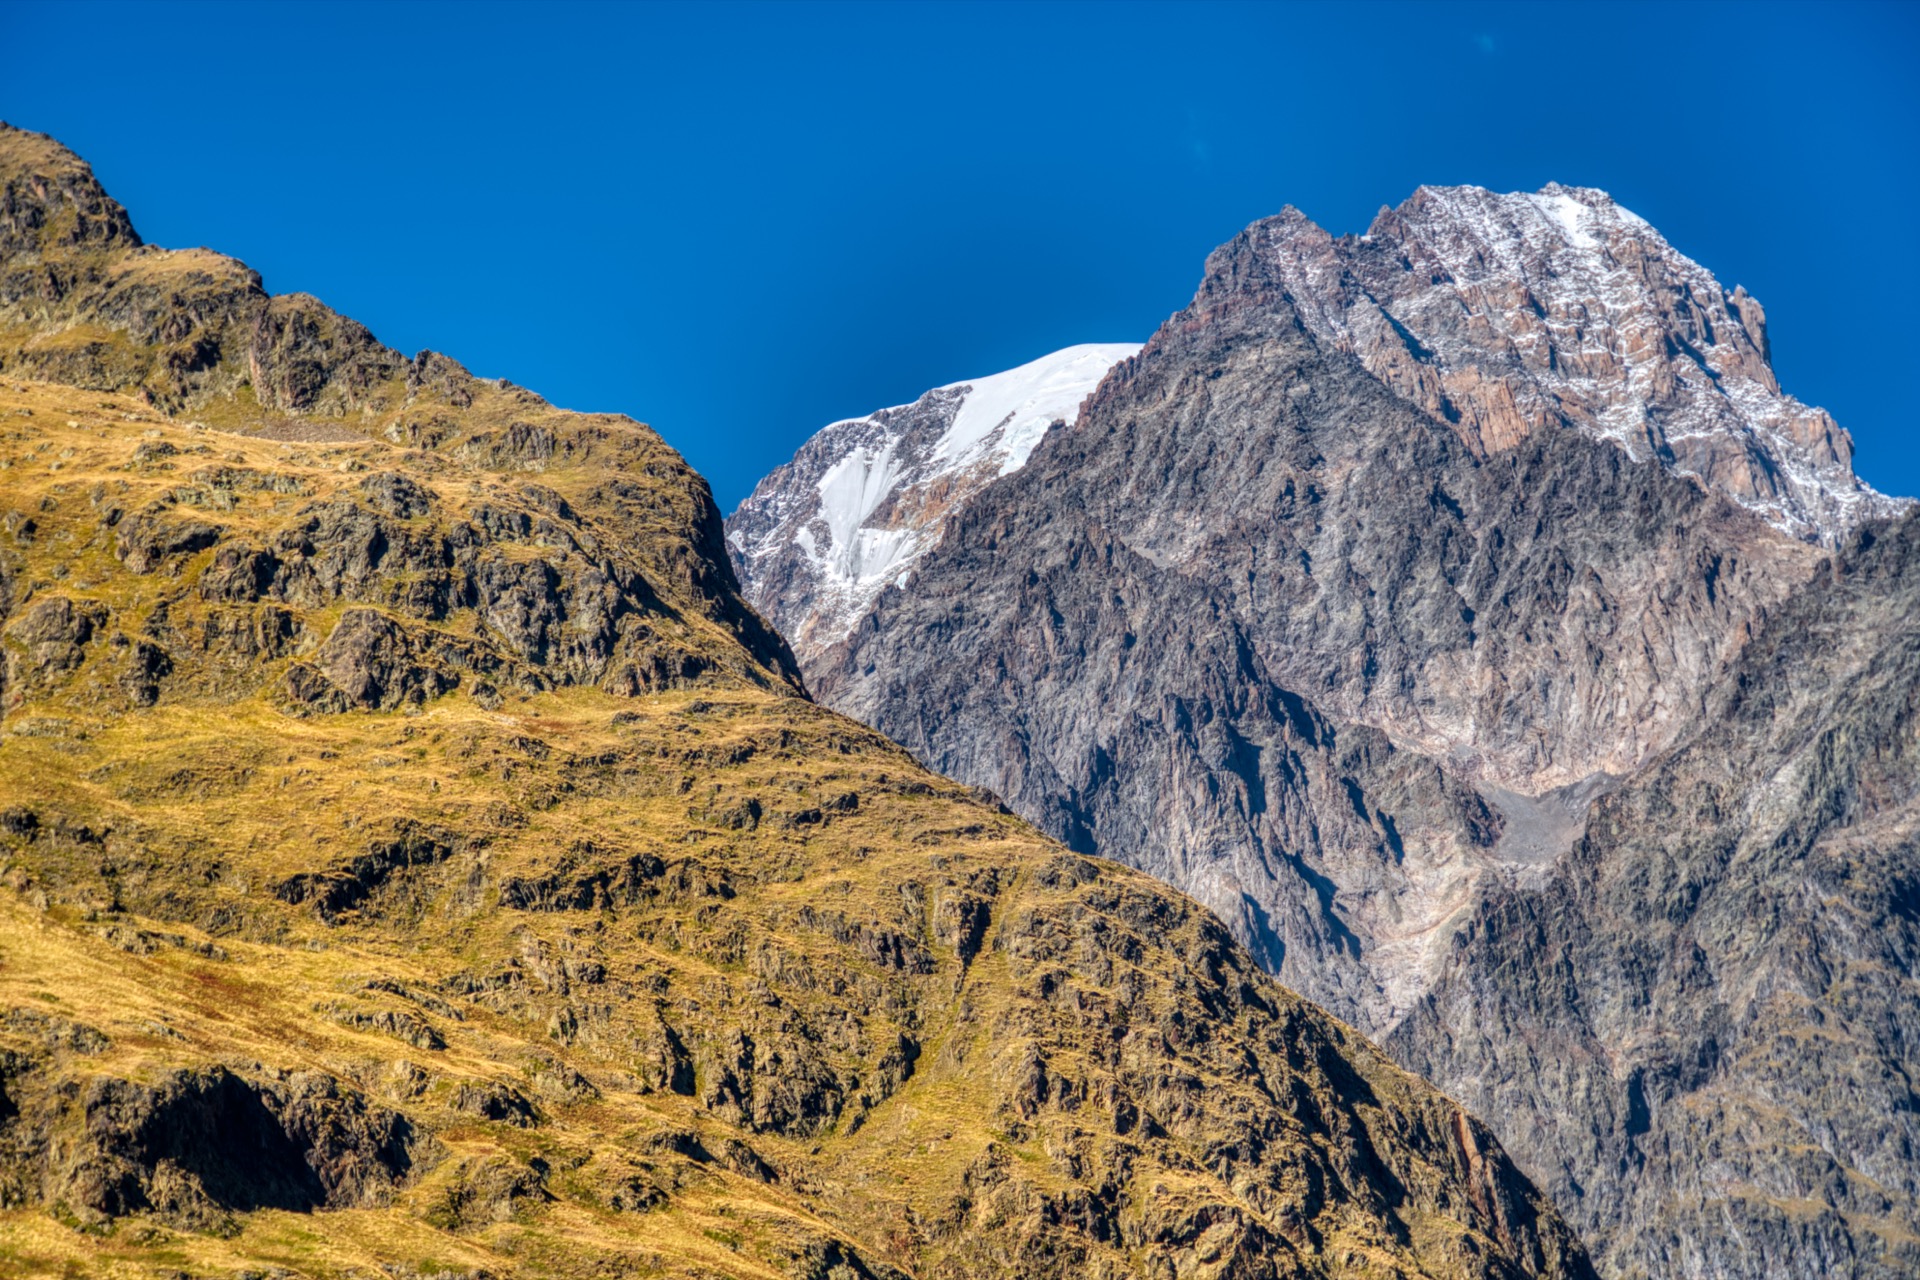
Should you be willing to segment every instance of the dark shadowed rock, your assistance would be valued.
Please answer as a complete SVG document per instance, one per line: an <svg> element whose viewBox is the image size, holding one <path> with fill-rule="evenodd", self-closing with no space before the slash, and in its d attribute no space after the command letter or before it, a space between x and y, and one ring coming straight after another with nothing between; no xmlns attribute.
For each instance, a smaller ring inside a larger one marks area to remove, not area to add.
<svg viewBox="0 0 1920 1280"><path fill-rule="evenodd" d="M106 1077L96 1078L73 1106L84 1135L78 1143L51 1143L42 1154L49 1197L94 1218L113 1218L144 1210L185 1229L215 1229L225 1214L271 1208L306 1211L321 1207L374 1207L387 1202L412 1165L413 1134L404 1118L373 1106L323 1073L296 1073L281 1079L251 1082L218 1067L181 1071L151 1085Z"/></svg>

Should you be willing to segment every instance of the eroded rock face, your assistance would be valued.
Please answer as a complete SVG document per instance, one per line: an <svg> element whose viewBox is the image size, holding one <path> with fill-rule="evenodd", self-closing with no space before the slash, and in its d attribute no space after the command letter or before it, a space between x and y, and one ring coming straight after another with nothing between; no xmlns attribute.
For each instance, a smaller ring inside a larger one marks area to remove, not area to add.
<svg viewBox="0 0 1920 1280"><path fill-rule="evenodd" d="M169 1225L188 1230L232 1230L231 1214L262 1209L370 1208L386 1204L410 1172L416 1136L405 1119L342 1087L334 1077L313 1071L252 1082L218 1066L175 1071L152 1085L104 1076L94 1078L79 1097L64 1102L61 1091L35 1095L31 1066L15 1072L14 1089L30 1100L28 1113L16 1117L10 1144L37 1159L45 1199L86 1222L99 1223L145 1211Z"/></svg>
<svg viewBox="0 0 1920 1280"><path fill-rule="evenodd" d="M1522 1160L1582 1222L1619 1224L1601 1234L1613 1274L1895 1278L1920 1268L1912 1227L1920 1218L1920 1058L1920 696L1920 519L1866 526L1827 573L1766 621L1735 671L1714 690L1698 731L1595 806L1584 837L1540 884L1491 887L1454 939L1444 974L1386 1040L1401 1060L1502 1124Z"/></svg>
<svg viewBox="0 0 1920 1280"><path fill-rule="evenodd" d="M107 619L108 610L97 601L57 595L38 597L7 626L3 635L8 643L7 672L3 687L21 689L52 683L78 667Z"/></svg>
<svg viewBox="0 0 1920 1280"><path fill-rule="evenodd" d="M8 129L25 162L10 165L0 179L0 258L12 258L56 247L136 248L141 242L124 208L106 195L87 166L74 164L65 149L42 135Z"/></svg>
<svg viewBox="0 0 1920 1280"><path fill-rule="evenodd" d="M254 320L247 356L250 380L261 403L272 408L306 412L331 410L337 414L365 405L377 388L402 376L409 362L382 346L362 324L334 313L309 295L295 294L272 298Z"/></svg>
<svg viewBox="0 0 1920 1280"><path fill-rule="evenodd" d="M1493 241L1448 269L1475 286L1454 299L1428 271L1401 330L1379 319L1412 361L1396 364L1353 336L1372 303L1356 283L1372 242L1333 248L1290 218L1257 225L1215 253L1194 302L1103 383L1076 423L950 518L944 538L835 650L808 662L809 686L959 779L987 787L1072 846L1144 867L1201 898L1282 978L1385 1041L1444 1088L1482 1099L1529 1170L1554 1184L1615 1275L1895 1274L1914 1215L1911 1193L1877 1181L1888 1151L1850 1109L1909 1115L1913 1016L1906 992L1863 1000L1822 976L1813 1003L1742 987L1758 956L1859 950L1860 972L1896 972L1905 944L1858 941L1862 921L1904 920L1902 879L1888 870L1861 878L1840 907L1807 911L1782 944L1784 886L1813 868L1806 846L1765 834L1776 788L1735 772L1711 790L1650 781L1717 730L1732 691L1753 686L1751 639L1827 580L1883 572L1834 567L1819 544L1887 535L1878 498L1853 488L1843 442L1783 399L1762 413L1737 386L1763 383L1755 309L1646 275L1673 265L1616 227L1548 222L1513 234L1575 286L1568 244L1617 272L1638 261L1652 310L1632 316L1593 300L1592 367L1569 384L1571 298L1543 303L1538 342L1569 346L1535 369L1536 347L1498 332L1499 270L1533 288ZM1806 485L1758 488L1650 436L1632 441L1610 427L1629 411L1673 428L1718 396L1747 416L1709 432L1775 460L1809 459ZM1911 766L1889 745L1832 766L1848 785L1910 816ZM1884 595L1878 608L1815 630L1853 654L1877 653L1908 606ZM1631 336L1712 325L1691 338L1714 379L1652 365ZM1833 1023L1822 999L1850 1008L1839 1084L1816 1087L1804 1073L1837 1068L1805 1046ZM1806 800L1838 840L1879 840L1824 794ZM1552 415L1503 417L1499 397L1441 376L1467 370ZM1770 881L1730 854L1747 839L1768 852ZM1352 286L1352 312L1302 313ZM1758 1100L1790 1087L1797 1101L1775 1113ZM1848 1188L1870 1182L1889 1188L1871 1207ZM1634 834L1601 832L1629 804ZM1836 739L1852 742L1863 726L1838 714ZM1783 1202L1825 1205L1815 1226ZM1627 902L1659 883L1658 907ZM1620 899L1575 884L1599 876ZM1718 1247L1730 1230L1754 1246Z"/></svg>

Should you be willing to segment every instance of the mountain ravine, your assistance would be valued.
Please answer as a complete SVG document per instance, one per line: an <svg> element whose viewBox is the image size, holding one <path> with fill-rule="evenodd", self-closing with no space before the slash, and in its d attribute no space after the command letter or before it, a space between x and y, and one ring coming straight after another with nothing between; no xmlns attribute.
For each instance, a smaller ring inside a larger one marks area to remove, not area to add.
<svg viewBox="0 0 1920 1280"><path fill-rule="evenodd" d="M1554 186L1529 196L1426 187L1359 237L1331 237L1293 210L1256 224L1211 255L1196 297L1039 442L1024 465L942 512L934 544L802 670L816 697L892 736L941 772L986 788L1072 848L1146 869L1215 909L1267 967L1492 1121L1616 1277L1890 1277L1920 1270L1920 1008L1916 1008L1913 509L1858 482L1846 433L1778 387L1760 303L1714 279L1600 191ZM778 575L749 577L749 600L785 626L799 602ZM764 507L798 482L784 470L748 503Z"/></svg>
<svg viewBox="0 0 1920 1280"><path fill-rule="evenodd" d="M231 258L147 247L83 163L45 137L0 126L0 1274L22 1276L353 1278L647 1276L888 1280L986 1277L1584 1277L1594 1273L1576 1237L1477 1119L1263 972L1213 915L1145 874L1069 851L980 795L928 772L888 740L805 699L788 649L740 599L707 487L650 429L617 415L570 414L428 351L408 360L308 296L275 296Z"/></svg>

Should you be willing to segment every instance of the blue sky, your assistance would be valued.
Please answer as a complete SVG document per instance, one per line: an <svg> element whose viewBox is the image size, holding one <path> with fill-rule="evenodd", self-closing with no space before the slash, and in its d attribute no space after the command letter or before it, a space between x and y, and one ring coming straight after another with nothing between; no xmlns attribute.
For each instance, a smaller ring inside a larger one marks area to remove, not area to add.
<svg viewBox="0 0 1920 1280"><path fill-rule="evenodd" d="M1207 251L1250 221L1292 203L1335 232L1354 231L1423 182L1531 190L1550 180L1604 187L1729 283L1741 282L1767 306L1781 381L1855 433L1860 472L1885 491L1920 495L1910 310L1920 293L1920 6L1712 4L843 4L98 4L0 0L0 118L57 136L87 157L151 242L214 247L249 261L276 292L311 291L407 353L428 346L574 408L624 411L652 423L709 477L727 510L818 426L1079 342L1141 340L1190 297Z"/></svg>

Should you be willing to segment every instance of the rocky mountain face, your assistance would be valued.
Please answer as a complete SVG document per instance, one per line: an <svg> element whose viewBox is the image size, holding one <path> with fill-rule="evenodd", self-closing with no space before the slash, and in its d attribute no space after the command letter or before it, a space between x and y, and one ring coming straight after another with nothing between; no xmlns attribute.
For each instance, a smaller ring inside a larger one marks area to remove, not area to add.
<svg viewBox="0 0 1920 1280"><path fill-rule="evenodd" d="M745 594L800 653L813 658L844 638L887 586L903 584L919 558L937 542L947 518L993 480L1020 468L1042 436L1057 422L1072 422L1084 400L1114 364L1138 351L1139 344L1094 344L1071 347L1005 372L932 389L913 403L830 425L812 437L791 462L767 476L727 522L728 545Z"/></svg>
<svg viewBox="0 0 1920 1280"><path fill-rule="evenodd" d="M1864 526L1803 592L1774 610L1684 740L1591 809L1585 836L1539 882L1490 885L1452 936L1446 970L1386 1041L1399 1058L1489 1116L1525 1151L1524 1162L1580 1220L1635 1224L1608 1234L1608 1267L1615 1275L1902 1276L1920 1270L1920 1107L1916 1107L1920 974L1920 518Z"/></svg>
<svg viewBox="0 0 1920 1280"><path fill-rule="evenodd" d="M1911 697L1896 675L1915 617L1901 592L1911 507L1873 494L1852 477L1845 434L1773 383L1758 304L1720 287L1599 193L1552 188L1533 197L1425 190L1359 240L1332 240L1293 213L1253 226L1212 255L1195 300L1104 380L1071 429L1049 433L1025 464L949 513L942 538L836 647L802 661L815 695L893 736L940 771L991 790L1073 848L1145 868L1212 906L1273 973L1388 1045L1400 1060L1497 1118L1518 1161L1550 1190L1614 1276L1892 1276L1915 1268L1913 1047Z"/></svg>
<svg viewBox="0 0 1920 1280"><path fill-rule="evenodd" d="M310 299L275 299L238 263L145 247L81 162L43 137L0 132L0 1273L28 1276L788 1276L832 1280L1021 1276L1591 1276L1582 1246L1481 1123L1271 978L1210 914L1147 875L1069 851L874 733L804 699L788 651L740 600L705 485L649 429L621 417L564 413L429 353L407 361Z"/></svg>
<svg viewBox="0 0 1920 1280"><path fill-rule="evenodd" d="M1863 520L1898 514L1903 504L1870 490L1851 472L1852 440L1828 415L1785 394L1773 373L1764 310L1743 288L1730 291L1602 191L1551 184L1538 193L1500 195L1478 188L1423 188L1398 209L1383 209L1366 235L1335 238L1292 208L1249 229L1257 253L1317 340L1349 355L1407 400L1449 423L1476 455L1498 454L1538 430L1571 428L1723 492L1795 538L1832 546ZM730 550L748 597L810 663L854 629L887 585L905 585L919 556L937 542L947 519L988 482L1021 467L1053 414L1068 423L1107 369L1139 348L1112 344L1071 348L980 383L971 423L954 424L970 383L934 389L917 402L825 428L763 481L728 521ZM1043 409L1014 409L1001 434L982 439L983 409L1044 383Z"/></svg>

